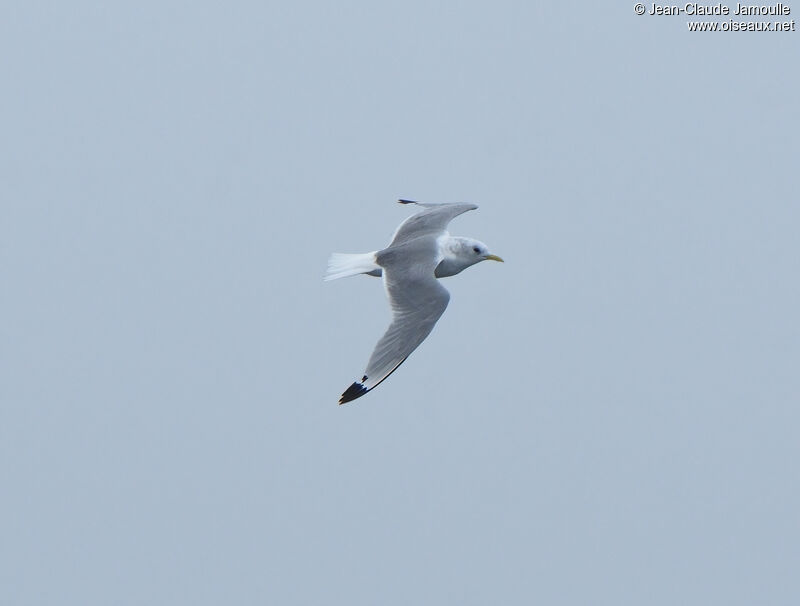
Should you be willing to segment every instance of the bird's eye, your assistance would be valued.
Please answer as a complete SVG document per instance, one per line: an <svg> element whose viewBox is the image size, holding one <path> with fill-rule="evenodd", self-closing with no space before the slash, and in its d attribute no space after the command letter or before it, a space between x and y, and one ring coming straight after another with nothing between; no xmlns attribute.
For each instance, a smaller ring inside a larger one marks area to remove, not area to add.
<svg viewBox="0 0 800 606"><path fill-rule="evenodd" d="M480 249L478 247L474 247L473 250L476 253L480 253Z"/></svg>

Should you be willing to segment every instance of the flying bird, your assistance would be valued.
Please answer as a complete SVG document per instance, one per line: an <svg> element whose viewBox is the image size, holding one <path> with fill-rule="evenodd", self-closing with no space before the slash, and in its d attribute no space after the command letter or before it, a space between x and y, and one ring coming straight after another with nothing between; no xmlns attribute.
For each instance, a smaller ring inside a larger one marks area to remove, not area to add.
<svg viewBox="0 0 800 606"><path fill-rule="evenodd" d="M357 399L376 387L397 369L430 333L448 305L450 294L439 282L438 278L452 276L477 263L487 260L503 262L500 257L490 253L485 244L472 238L451 236L446 229L450 221L462 213L477 209L477 205L464 203L428 204L402 199L398 203L418 205L422 209L408 218L397 228L388 247L381 250L360 254L335 253L330 256L325 281L360 274L382 277L393 315L391 324L374 349L362 377L347 388L341 396L339 405Z"/></svg>

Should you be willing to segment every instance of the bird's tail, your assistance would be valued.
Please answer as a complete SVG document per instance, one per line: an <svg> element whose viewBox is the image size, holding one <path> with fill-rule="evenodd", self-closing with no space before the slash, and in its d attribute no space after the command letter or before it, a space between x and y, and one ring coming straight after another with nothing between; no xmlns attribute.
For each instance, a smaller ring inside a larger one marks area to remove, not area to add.
<svg viewBox="0 0 800 606"><path fill-rule="evenodd" d="M381 268L376 262L376 251L366 253L353 254L341 253L334 253L330 256L326 273L324 280L328 281L340 278L364 273L374 275L380 275Z"/></svg>

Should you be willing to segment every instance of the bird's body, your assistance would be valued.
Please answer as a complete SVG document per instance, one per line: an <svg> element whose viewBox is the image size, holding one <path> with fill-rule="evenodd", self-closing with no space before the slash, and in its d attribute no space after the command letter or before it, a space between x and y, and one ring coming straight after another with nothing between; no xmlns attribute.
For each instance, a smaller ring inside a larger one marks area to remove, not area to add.
<svg viewBox="0 0 800 606"><path fill-rule="evenodd" d="M449 293L439 282L437 278L452 276L483 260L503 260L488 252L487 246L475 239L451 236L445 229L454 217L478 207L472 204L423 204L401 199L402 204L418 204L424 209L406 219L397 229L389 246L381 250L363 254L333 254L329 262L326 280L360 274L382 277L393 314L392 322L372 353L364 375L343 393L339 403L344 403L362 396L386 379L430 333L449 303Z"/></svg>

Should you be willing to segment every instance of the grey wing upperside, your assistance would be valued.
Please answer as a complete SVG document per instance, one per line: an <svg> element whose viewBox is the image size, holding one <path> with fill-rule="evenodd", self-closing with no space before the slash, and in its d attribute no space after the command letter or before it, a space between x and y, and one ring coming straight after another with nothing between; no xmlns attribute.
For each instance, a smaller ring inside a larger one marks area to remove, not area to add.
<svg viewBox="0 0 800 606"><path fill-rule="evenodd" d="M405 360L428 336L448 305L450 294L433 275L438 259L432 252L436 247L435 238L424 238L401 248L406 250L388 249L377 259L383 267L385 284L393 314L392 322L377 344L370 358L363 376L360 381L355 382L341 395L340 404L353 400L363 395L378 385L400 366Z"/></svg>
<svg viewBox="0 0 800 606"><path fill-rule="evenodd" d="M421 236L428 235L437 236L444 232L452 219L465 212L477 209L477 205L465 203L427 204L402 199L398 201L403 204L414 204L424 207L421 211L406 219L396 230L389 246L395 246Z"/></svg>

